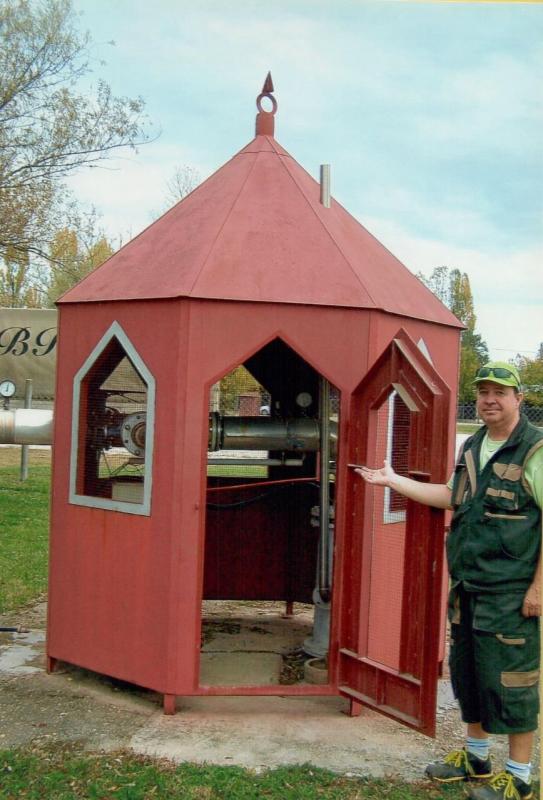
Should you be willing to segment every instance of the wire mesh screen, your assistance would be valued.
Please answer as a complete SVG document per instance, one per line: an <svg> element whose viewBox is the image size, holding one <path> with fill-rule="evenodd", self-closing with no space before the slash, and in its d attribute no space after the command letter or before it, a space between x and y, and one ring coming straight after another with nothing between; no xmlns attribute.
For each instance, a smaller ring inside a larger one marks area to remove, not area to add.
<svg viewBox="0 0 543 800"><path fill-rule="evenodd" d="M387 439L386 444L386 457L397 474L408 476L408 452L410 429L410 411L399 395L394 392L390 397L388 403L388 418L386 426ZM386 489L385 495L384 522L394 522L404 518L407 502L405 497L392 490Z"/></svg>
<svg viewBox="0 0 543 800"><path fill-rule="evenodd" d="M244 366L238 366L210 388L209 410L226 417L269 417L271 410L270 405L271 399L269 394ZM268 467L261 463L268 455L268 450L244 450L220 449L208 452L208 475L227 477L268 477ZM255 463L238 463L242 461Z"/></svg>
<svg viewBox="0 0 543 800"><path fill-rule="evenodd" d="M78 487L80 493L90 496L135 503L142 502L145 473L145 453L146 419L148 396L147 385L118 341L114 339L97 359L86 375L81 387L78 471Z"/></svg>
<svg viewBox="0 0 543 800"><path fill-rule="evenodd" d="M402 592L404 569L404 552L406 521L406 506L403 498L387 489L374 488L371 493L371 516L372 534L368 644L368 657L393 669L399 669L401 634ZM376 441L375 452L371 458L371 463L378 467L386 459L390 461L394 469L401 474L408 474L410 412L397 393L392 393L387 400L379 409L376 416Z"/></svg>

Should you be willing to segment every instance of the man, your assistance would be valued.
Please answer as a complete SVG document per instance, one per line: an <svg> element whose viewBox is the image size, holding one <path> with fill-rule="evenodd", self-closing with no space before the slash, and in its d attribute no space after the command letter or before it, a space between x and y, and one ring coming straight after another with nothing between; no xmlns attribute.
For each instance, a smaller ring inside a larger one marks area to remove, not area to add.
<svg viewBox="0 0 543 800"><path fill-rule="evenodd" d="M449 616L451 623L450 678L467 728L466 748L451 753L442 761L427 766L426 775L440 782L473 781L467 795L474 800L528 800L533 797L530 776L530 761L538 712L540 581L541 510L543 503L543 431L530 424L519 409L523 398L518 371L507 363L494 361L483 366L476 375L477 411L484 425L463 444L453 476L447 485L424 484L396 474L386 461L383 469L374 470L363 467L356 470L367 483L388 487L413 500L436 507L453 509L451 528L447 541L447 557L451 581ZM492 777L488 734L508 734L509 756L504 770Z"/></svg>

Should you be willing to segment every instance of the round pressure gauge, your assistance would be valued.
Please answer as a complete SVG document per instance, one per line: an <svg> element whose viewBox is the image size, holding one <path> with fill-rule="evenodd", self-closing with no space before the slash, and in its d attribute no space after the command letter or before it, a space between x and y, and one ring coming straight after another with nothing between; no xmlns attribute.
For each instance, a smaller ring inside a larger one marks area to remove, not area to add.
<svg viewBox="0 0 543 800"><path fill-rule="evenodd" d="M301 408L308 408L311 404L313 399L310 393L306 392L300 392L296 397L296 404Z"/></svg>
<svg viewBox="0 0 543 800"><path fill-rule="evenodd" d="M5 379L0 382L0 395L5 398L10 398L15 394L16 388L15 383L9 379Z"/></svg>

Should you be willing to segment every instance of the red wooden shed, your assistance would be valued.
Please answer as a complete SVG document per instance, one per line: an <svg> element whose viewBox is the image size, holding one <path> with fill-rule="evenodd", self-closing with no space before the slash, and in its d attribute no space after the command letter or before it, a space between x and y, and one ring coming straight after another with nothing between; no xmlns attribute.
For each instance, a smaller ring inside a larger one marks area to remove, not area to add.
<svg viewBox="0 0 543 800"><path fill-rule="evenodd" d="M199 187L62 297L60 305L52 511L50 590L47 650L51 670L59 659L163 693L166 713L173 713L179 696L198 694L341 694L350 699L353 714L363 702L429 734L433 732L441 618L443 515L363 485L348 463L378 464L388 455L399 470L423 480L443 481L453 442L460 323L403 265L320 186L273 138L276 105L269 78L259 98L255 138ZM203 598L316 603L327 610L327 678L325 684L209 685L199 675ZM247 415L225 377L241 367L251 378ZM272 112L261 108L265 95L273 102Z"/></svg>

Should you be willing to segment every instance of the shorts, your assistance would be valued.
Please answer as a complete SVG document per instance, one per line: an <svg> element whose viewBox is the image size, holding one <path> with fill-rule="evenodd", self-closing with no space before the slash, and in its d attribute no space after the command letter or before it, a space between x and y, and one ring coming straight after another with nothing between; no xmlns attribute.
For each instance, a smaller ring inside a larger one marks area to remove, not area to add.
<svg viewBox="0 0 543 800"><path fill-rule="evenodd" d="M467 592L460 584L451 589L449 604L449 618L451 622L450 672L453 690L460 706L463 721L467 723L480 723L486 732L498 734L524 733L536 730L538 725L539 697L539 619L535 617L525 618L520 614L525 593L496 594Z"/></svg>

